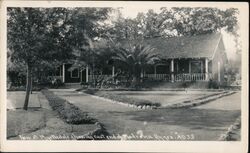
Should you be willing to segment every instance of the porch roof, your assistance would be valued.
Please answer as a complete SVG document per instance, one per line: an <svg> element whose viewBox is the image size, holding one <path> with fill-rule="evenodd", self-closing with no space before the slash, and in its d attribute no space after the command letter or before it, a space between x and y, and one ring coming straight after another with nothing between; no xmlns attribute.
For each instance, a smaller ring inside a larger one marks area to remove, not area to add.
<svg viewBox="0 0 250 153"><path fill-rule="evenodd" d="M162 54L164 58L168 59L171 58L212 58L213 55L221 39L221 33L212 33L214 34L209 34L193 36L185 36L177 37L165 38L159 37L144 39L144 44L149 45L154 48ZM134 40L132 43L138 43L139 41L135 42Z"/></svg>

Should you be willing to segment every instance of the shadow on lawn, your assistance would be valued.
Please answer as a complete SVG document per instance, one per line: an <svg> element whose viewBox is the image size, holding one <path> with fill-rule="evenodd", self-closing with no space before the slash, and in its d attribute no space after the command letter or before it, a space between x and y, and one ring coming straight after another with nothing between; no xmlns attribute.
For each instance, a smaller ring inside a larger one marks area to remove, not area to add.
<svg viewBox="0 0 250 153"><path fill-rule="evenodd" d="M172 125L176 125L188 127L195 129L202 127L226 127L233 123L234 122L236 118L240 116L240 111L217 110L195 109L159 109L155 110L140 111L132 112L128 112L124 113L124 114L133 116L129 119L139 121L153 122L157 122L160 124Z"/></svg>

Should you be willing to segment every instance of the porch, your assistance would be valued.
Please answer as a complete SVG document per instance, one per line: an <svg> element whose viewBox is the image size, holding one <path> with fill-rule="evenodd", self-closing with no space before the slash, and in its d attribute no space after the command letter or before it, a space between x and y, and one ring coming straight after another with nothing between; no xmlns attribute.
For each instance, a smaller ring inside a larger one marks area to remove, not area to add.
<svg viewBox="0 0 250 153"><path fill-rule="evenodd" d="M148 66L141 70L140 78L143 80L160 81L172 82L191 81L209 81L212 77L211 67L212 65L208 58L189 58L183 59L168 59L154 65ZM91 73L91 69L87 66L83 69L76 68L69 72L69 66L64 64L60 67L58 75L54 77L59 79L66 83L93 82L93 78L101 78L106 79L115 77L116 69L115 65L111 66L109 72L101 75L94 75ZM115 80L123 81L127 81L127 78L124 76L119 76L115 79L110 80L117 81ZM70 80L71 82L67 81Z"/></svg>
<svg viewBox="0 0 250 153"><path fill-rule="evenodd" d="M164 61L164 62L156 64L152 66L147 67L141 70L141 74L140 77L142 80L161 81L171 82L192 81L208 81L212 78L211 65L211 60L210 62L208 58L203 58L195 59L188 58L186 59L169 59ZM105 75L99 76L101 75L94 75L94 76L89 73L88 74L86 73L86 82L92 82L93 77L94 78L102 77L105 79L110 78L115 76L115 66L112 66L112 74ZM122 81L126 81L127 78L124 76L120 76L116 78L118 79L116 80ZM88 70L86 68L86 72L90 70Z"/></svg>

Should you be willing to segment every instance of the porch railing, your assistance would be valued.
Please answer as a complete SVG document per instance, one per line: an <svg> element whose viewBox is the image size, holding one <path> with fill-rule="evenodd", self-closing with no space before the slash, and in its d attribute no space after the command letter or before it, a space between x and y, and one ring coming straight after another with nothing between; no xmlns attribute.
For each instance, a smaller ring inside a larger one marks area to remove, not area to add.
<svg viewBox="0 0 250 153"><path fill-rule="evenodd" d="M186 81L205 81L206 79L206 74L204 73L182 73L180 74L174 74L174 80L175 82ZM151 80L158 80L167 81L171 81L171 74L146 74L145 73L144 78ZM211 77L211 74L208 74L208 81Z"/></svg>
<svg viewBox="0 0 250 153"><path fill-rule="evenodd" d="M156 80L169 81L171 78L170 74L144 74L144 78L147 79L152 80Z"/></svg>
<svg viewBox="0 0 250 153"><path fill-rule="evenodd" d="M182 73L178 74L174 74L174 82L189 81L205 81L206 79L206 74L204 73ZM143 77L144 79L149 80L167 81L171 81L171 74L144 74ZM105 79L107 79L109 76L111 79L112 75L89 75L88 77L90 82L92 81L93 77L95 78L99 78L101 77ZM124 76L119 76L117 79L121 81L125 81L128 79ZM208 74L208 81L211 77L211 74L212 73Z"/></svg>
<svg viewBox="0 0 250 153"><path fill-rule="evenodd" d="M176 74L174 78L176 82L177 80L177 82L180 81L205 81L206 79L206 74L204 73L193 73L191 74L187 73L184 73L180 74Z"/></svg>
<svg viewBox="0 0 250 153"><path fill-rule="evenodd" d="M49 78L53 79L51 80L58 79L62 81L63 80L63 76L49 76Z"/></svg>
<svg viewBox="0 0 250 153"><path fill-rule="evenodd" d="M113 76L111 75L89 75L88 78L91 83L93 80L93 78L97 78L97 79L101 78L105 79L110 78Z"/></svg>

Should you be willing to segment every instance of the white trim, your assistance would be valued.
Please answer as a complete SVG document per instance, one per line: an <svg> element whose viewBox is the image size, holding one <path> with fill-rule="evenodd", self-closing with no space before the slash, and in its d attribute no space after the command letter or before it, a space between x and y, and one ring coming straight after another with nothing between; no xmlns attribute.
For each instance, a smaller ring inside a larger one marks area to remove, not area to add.
<svg viewBox="0 0 250 153"><path fill-rule="evenodd" d="M207 82L209 78L208 77L208 61L209 63L208 58L205 58L205 79Z"/></svg>
<svg viewBox="0 0 250 153"><path fill-rule="evenodd" d="M115 66L112 66L112 77L116 76L115 75Z"/></svg>
<svg viewBox="0 0 250 153"><path fill-rule="evenodd" d="M65 83L65 64L63 62L62 69L63 69L62 72L63 72L62 77L62 79L63 77L62 82Z"/></svg>
<svg viewBox="0 0 250 153"><path fill-rule="evenodd" d="M171 59L171 72L174 72L174 59Z"/></svg>
<svg viewBox="0 0 250 153"><path fill-rule="evenodd" d="M86 69L86 83L89 81L88 76L88 69L89 71L88 66L87 64Z"/></svg>
<svg viewBox="0 0 250 153"><path fill-rule="evenodd" d="M80 70L80 82L82 82L82 70Z"/></svg>
<svg viewBox="0 0 250 153"><path fill-rule="evenodd" d="M219 77L221 77L220 72L221 68L220 67L220 61L218 61L218 82L221 82L221 78Z"/></svg>
<svg viewBox="0 0 250 153"><path fill-rule="evenodd" d="M79 78L79 68L76 68L70 71L71 73L71 78ZM72 72L75 70L77 70L77 77L73 76L72 77Z"/></svg>
<svg viewBox="0 0 250 153"><path fill-rule="evenodd" d="M171 65L170 63L171 67L171 82L174 82L174 59L171 59Z"/></svg>

